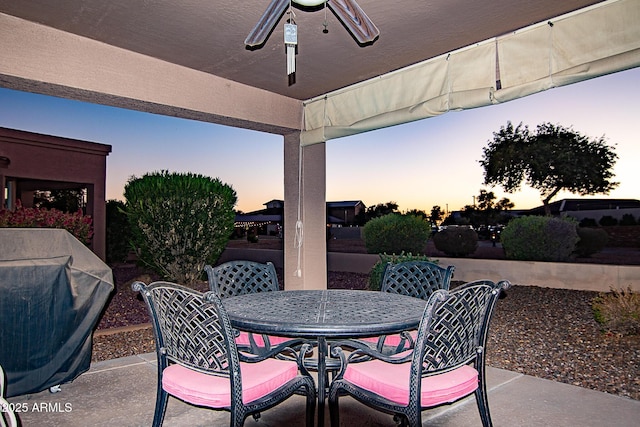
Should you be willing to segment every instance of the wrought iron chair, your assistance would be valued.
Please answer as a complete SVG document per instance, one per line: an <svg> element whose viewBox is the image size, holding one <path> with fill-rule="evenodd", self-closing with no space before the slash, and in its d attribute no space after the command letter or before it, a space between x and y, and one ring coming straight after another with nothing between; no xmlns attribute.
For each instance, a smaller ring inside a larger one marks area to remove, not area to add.
<svg viewBox="0 0 640 427"><path fill-rule="evenodd" d="M383 277L381 285L381 291L400 294L428 300L432 293L440 289L447 290L449 289L455 266L442 267L432 262L426 261L408 261L395 264L389 263L386 268Z"/></svg>
<svg viewBox="0 0 640 427"><path fill-rule="evenodd" d="M453 276L455 266L442 267L432 262L426 261L407 261L399 263L388 263L385 268L381 284L381 291L409 296L426 300L438 289L449 290L451 280ZM384 347L393 348L395 353L400 352L407 348L411 348L417 333L413 332L380 337L367 338L363 341L377 344L379 351Z"/></svg>
<svg viewBox="0 0 640 427"><path fill-rule="evenodd" d="M209 289L214 292L222 299L230 297L252 293L276 291L280 290L275 266L270 262L264 263L242 260L234 260L213 267L207 264L204 268L208 277ZM240 331L236 338L236 344L242 349L258 355L274 346L289 342L291 338L263 335L257 337L251 333Z"/></svg>
<svg viewBox="0 0 640 427"><path fill-rule="evenodd" d="M242 426L247 416L252 415L257 419L260 412L274 406L294 394L299 393L306 395L306 426L313 426L316 397L315 384L302 362L307 353L311 353L310 345L303 345L293 361L274 358L278 350L261 355L249 355L238 352L229 319L220 299L213 292L201 293L177 284L166 282L157 282L147 285L136 281L131 288L141 293L150 313L155 334L158 365L158 384L153 427L162 425L169 394L194 405L230 411L230 426Z"/></svg>
<svg viewBox="0 0 640 427"><path fill-rule="evenodd" d="M215 267L208 265L204 266L207 273L210 290L215 292L222 299L229 297L252 293L261 292L278 291L279 287L276 270L272 262L263 263L241 260L226 262Z"/></svg>
<svg viewBox="0 0 640 427"><path fill-rule="evenodd" d="M4 387L5 385L5 375L2 366L0 366L0 427L18 427L18 422L16 416L11 406L5 399Z"/></svg>
<svg viewBox="0 0 640 427"><path fill-rule="evenodd" d="M386 355L365 346L347 355L339 346L333 348L334 355L341 358L342 366L331 385L329 393L329 406L332 426L339 426L339 396L348 394L367 405L400 418L402 425L421 426L421 410L453 402L474 392L482 423L486 427L492 425L487 397L485 374L485 349L490 321L497 301L502 291L510 286L509 282L476 281L468 283L452 291L436 290L429 299L421 321L414 349L400 354ZM363 356L372 357L367 361L361 362ZM360 360L360 363L348 363L353 360Z"/></svg>

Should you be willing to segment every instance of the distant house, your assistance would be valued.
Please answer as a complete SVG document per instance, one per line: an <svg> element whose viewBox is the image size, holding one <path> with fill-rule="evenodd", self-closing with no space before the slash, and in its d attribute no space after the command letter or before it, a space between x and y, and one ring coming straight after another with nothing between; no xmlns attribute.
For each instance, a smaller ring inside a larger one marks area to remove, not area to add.
<svg viewBox="0 0 640 427"><path fill-rule="evenodd" d="M240 213L236 214L234 227L237 235L242 235L250 230L255 230L256 234L269 235L279 235L282 229L283 223L284 201L275 199L265 203L265 209L244 213Z"/></svg>
<svg viewBox="0 0 640 427"><path fill-rule="evenodd" d="M283 227L284 200L275 199L264 203L265 208L260 210L244 213L236 214L235 223L237 234L242 234L248 230L256 229L258 234L277 235ZM361 225L366 207L361 201L342 201L338 202L327 202L327 226L344 226Z"/></svg>
<svg viewBox="0 0 640 427"><path fill-rule="evenodd" d="M640 218L640 200L634 199L624 199L602 198L591 199L585 198L578 198L574 199L564 199L553 202L549 204L552 216L569 216L581 220L585 218L589 218L593 219L597 222L604 216L610 216L621 221L623 214L631 214L636 219ZM522 215L545 215L544 206L537 207L523 212Z"/></svg>
<svg viewBox="0 0 640 427"><path fill-rule="evenodd" d="M284 201L282 200L274 199L270 201L263 204L267 207L259 212L275 214L281 214L283 213L284 205Z"/></svg>
<svg viewBox="0 0 640 427"><path fill-rule="evenodd" d="M327 218L330 223L344 225L344 226L363 225L364 223L364 214L367 206L362 201L357 200L354 201L327 202ZM334 222L329 221L330 217L334 219Z"/></svg>

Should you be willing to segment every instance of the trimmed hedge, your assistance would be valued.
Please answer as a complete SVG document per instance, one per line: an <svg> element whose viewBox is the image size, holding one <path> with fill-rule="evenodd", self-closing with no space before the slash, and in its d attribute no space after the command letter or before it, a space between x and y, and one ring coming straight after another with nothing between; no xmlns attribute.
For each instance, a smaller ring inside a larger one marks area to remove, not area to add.
<svg viewBox="0 0 640 427"><path fill-rule="evenodd" d="M440 231L433 236L433 241L436 248L449 256L456 257L463 257L474 253L478 246L478 235L476 231L467 226L447 226L447 228Z"/></svg>
<svg viewBox="0 0 640 427"><path fill-rule="evenodd" d="M65 229L81 242L86 245L90 245L94 234L93 227L93 221L91 217L86 215L80 210L74 213L66 213L57 209L35 208L24 208L20 202L17 202L15 210L0 209L0 227L13 228L56 228Z"/></svg>
<svg viewBox="0 0 640 427"><path fill-rule="evenodd" d="M569 259L574 250L579 239L576 221L569 218L565 219L552 217L534 216L526 216L512 219L501 233L501 241L507 259L535 261L565 261Z"/></svg>
<svg viewBox="0 0 640 427"><path fill-rule="evenodd" d="M417 253L423 253L426 247L431 231L430 224L425 221L421 218L416 216L393 213L372 219L363 227L363 236L366 248L368 253L389 253L398 254L402 252Z"/></svg>
<svg viewBox="0 0 640 427"><path fill-rule="evenodd" d="M128 219L126 212L126 207L124 202L117 200L108 200L106 203L106 260L108 264L112 264L126 261L132 245L132 234Z"/></svg>
<svg viewBox="0 0 640 427"><path fill-rule="evenodd" d="M576 245L575 252L578 257L588 257L602 250L606 245L609 239L607 232L601 229L592 228L578 227L577 230L579 238L580 239Z"/></svg>
<svg viewBox="0 0 640 427"><path fill-rule="evenodd" d="M228 185L216 179L190 173L170 173L165 171L147 174L140 178L131 178L125 187L126 208L133 235L134 247L138 254L138 258L166 279L189 285L200 279L205 265L215 263L224 249L233 230L235 217L234 208L237 199L235 191Z"/></svg>

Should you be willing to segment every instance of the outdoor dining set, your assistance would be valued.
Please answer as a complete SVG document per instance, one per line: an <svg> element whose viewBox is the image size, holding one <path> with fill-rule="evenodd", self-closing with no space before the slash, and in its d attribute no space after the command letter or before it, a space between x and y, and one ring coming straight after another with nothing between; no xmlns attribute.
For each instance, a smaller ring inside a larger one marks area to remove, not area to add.
<svg viewBox="0 0 640 427"><path fill-rule="evenodd" d="M280 290L274 264L248 261L230 261L214 267L206 266L210 291L203 293L171 282L133 283L133 289L140 292L149 309L155 334L158 369L157 393L153 426L162 425L169 395L194 405L230 412L230 426L242 426L248 416L259 417L261 413L294 395L306 396L306 426L316 425L324 425L324 401L328 401L331 426L339 426L339 400L348 395L368 406L390 414L402 425L420 426L422 410L450 403L474 393L483 426L491 426L491 420L485 382L485 347L491 315L502 291L511 285L506 280L496 283L485 280L466 283L449 290L454 267L444 268L428 261L414 261L387 265L379 291L329 289L321 290Z"/></svg>

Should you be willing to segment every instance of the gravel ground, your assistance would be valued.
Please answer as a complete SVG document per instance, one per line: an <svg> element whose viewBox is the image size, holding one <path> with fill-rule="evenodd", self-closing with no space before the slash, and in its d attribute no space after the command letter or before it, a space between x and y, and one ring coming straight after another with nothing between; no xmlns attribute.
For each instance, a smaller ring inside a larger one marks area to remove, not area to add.
<svg viewBox="0 0 640 427"><path fill-rule="evenodd" d="M507 293L507 298L499 300L491 327L487 353L487 362L490 366L507 369L525 374L640 400L640 336L622 337L601 332L591 313L591 301L598 294L593 292L566 290L514 285ZM141 275L139 269L132 267L113 269L116 283L116 291L94 335L93 360L97 361L155 351L152 331L149 326L142 325L149 320L144 304L130 288L131 281L136 278L148 283L157 278L147 275ZM364 289L369 278L365 274L329 272L329 288ZM206 282L198 285L199 290L206 290Z"/></svg>

